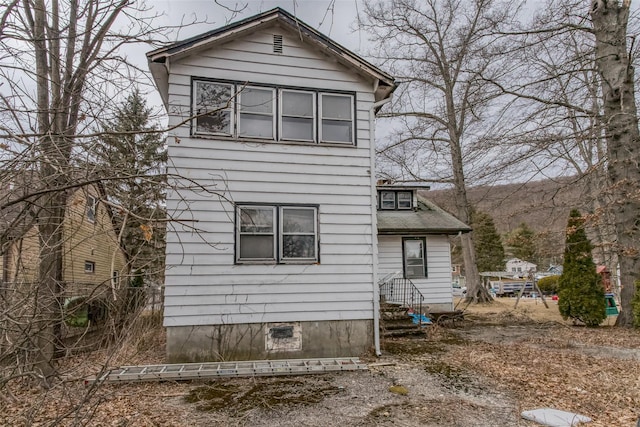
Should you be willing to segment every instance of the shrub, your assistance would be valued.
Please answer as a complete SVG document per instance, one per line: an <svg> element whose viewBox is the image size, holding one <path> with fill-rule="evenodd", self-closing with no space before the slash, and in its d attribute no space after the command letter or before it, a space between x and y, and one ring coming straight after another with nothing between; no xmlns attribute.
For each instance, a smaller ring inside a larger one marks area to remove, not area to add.
<svg viewBox="0 0 640 427"><path fill-rule="evenodd" d="M604 296L604 290L600 282L600 277L596 271L596 267L591 254L592 246L587 237L584 228L584 220L575 208L570 214L567 227L566 242L564 257L563 272L558 281L559 297L558 307L564 319L570 318L582 322L588 326L598 326L606 317L606 304Z"/></svg>
<svg viewBox="0 0 640 427"><path fill-rule="evenodd" d="M556 275L544 277L538 280L537 284L541 292L546 295L549 294L556 294L558 291L558 281L560 276Z"/></svg>

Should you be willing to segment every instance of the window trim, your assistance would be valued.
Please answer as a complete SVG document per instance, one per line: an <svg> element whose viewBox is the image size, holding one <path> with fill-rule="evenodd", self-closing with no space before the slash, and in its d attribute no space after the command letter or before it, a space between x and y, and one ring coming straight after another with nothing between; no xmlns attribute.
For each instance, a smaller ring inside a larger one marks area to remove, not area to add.
<svg viewBox="0 0 640 427"><path fill-rule="evenodd" d="M85 260L84 265L84 273L89 274L95 274L95 262L93 261Z"/></svg>
<svg viewBox="0 0 640 427"><path fill-rule="evenodd" d="M205 136L216 136L233 137L235 134L235 118L236 114L235 109L235 100L237 96L236 85L235 83L222 81L202 79L192 79L192 90L191 113L191 123L192 135ZM213 84L230 87L231 93L228 106L219 111L229 111L229 133L221 132L215 132L199 131L197 121L200 116L197 112L197 87L199 83L209 84Z"/></svg>
<svg viewBox="0 0 640 427"><path fill-rule="evenodd" d="M248 140L284 143L298 143L306 145L319 145L357 147L357 92L281 85L272 85L219 79L211 79L204 77L191 77L191 107L190 128L192 137L214 137L235 140ZM242 89L244 88L269 89L274 92L274 127L273 138L246 136L240 136L239 132L242 112L240 106ZM229 127L231 133L199 131L197 123L198 118L196 101L197 85L207 83L231 87L231 97L228 108L222 109L230 112ZM298 117L303 118L307 116L283 115L283 95L286 92L312 93L313 101L313 127L312 140L288 138L283 138L283 117ZM322 103L321 99L324 95L329 96L346 97L350 99L350 107L351 119L323 118L321 112ZM326 120L337 120L351 123L351 141L323 141L321 135L322 121Z"/></svg>
<svg viewBox="0 0 640 427"><path fill-rule="evenodd" d="M396 208L396 198L395 191L389 190L381 190L379 191L379 195L380 203L379 201L380 209L383 210L395 210ZM384 204L385 200L384 199L384 195L386 194L392 194L393 196L393 206L391 207L385 207Z"/></svg>
<svg viewBox="0 0 640 427"><path fill-rule="evenodd" d="M97 213L98 201L97 197L91 195L87 195L86 200L86 216L87 220L91 223L95 223L97 219Z"/></svg>
<svg viewBox="0 0 640 427"><path fill-rule="evenodd" d="M405 278L410 279L424 279L428 278L427 257L427 252L426 237L410 237L402 237L402 248L403 270L403 274ZM407 275L407 263L406 242L409 241L422 241L422 252L423 270L423 275L418 276L414 275Z"/></svg>
<svg viewBox="0 0 640 427"><path fill-rule="evenodd" d="M235 226L235 252L234 256L235 260L235 264L245 265L266 264L315 264L320 263L320 247L319 212L319 205L307 204L283 204L253 203L249 202L247 203L236 203ZM240 236L241 223L240 214L242 208L253 208L256 207L262 207L273 208L274 212L274 259L260 258L240 258L240 251L241 247ZM315 257L311 258L285 258L282 253L283 247L283 215L282 211L287 208L296 209L308 209L314 211L314 247Z"/></svg>
<svg viewBox="0 0 640 427"><path fill-rule="evenodd" d="M414 207L414 192L410 190L381 189L378 189L378 209L387 211L394 210L412 210ZM388 194L392 193L394 197L393 203L393 207L385 207L384 205L383 194ZM400 207L399 196L402 192L402 194L407 194L410 196L409 203L409 207Z"/></svg>
<svg viewBox="0 0 640 427"><path fill-rule="evenodd" d="M284 205L278 207L278 212L279 228L278 232L279 244L279 259L281 263L288 263L295 262L293 263L308 262L316 262L318 258L318 213L317 208L306 206L290 206ZM284 211L288 209L311 210L313 213L313 222L314 252L314 257L285 257L284 252L284 239L285 235L293 235L308 236L312 233L285 233L284 228Z"/></svg>
<svg viewBox="0 0 640 427"><path fill-rule="evenodd" d="M396 208L399 210L409 210L413 208L413 192L411 191L401 190L403 191L396 191ZM407 207L401 207L400 204L400 194L408 194L409 196L409 206Z"/></svg>
<svg viewBox="0 0 640 427"><path fill-rule="evenodd" d="M318 120L317 103L317 92L311 90L307 90L290 88L283 88L285 87L277 89L279 102L279 107L277 112L279 128L278 137L278 141L297 141L313 143L317 143L317 124ZM307 118L306 116L294 115L284 115L284 92L297 93L304 93L312 95L312 114L311 118L312 122L312 139L309 140L303 139L285 138L283 134L284 127L283 122L283 118Z"/></svg>
<svg viewBox="0 0 640 427"><path fill-rule="evenodd" d="M318 113L318 141L323 144L355 145L355 110L354 105L355 101L355 97L350 94L326 92L322 91L319 92L318 101L319 106ZM350 119L344 119L328 117L325 118L323 107L324 105L323 100L324 96L344 97L349 98L350 115ZM323 124L324 120L329 120L334 121L351 123L351 130L350 134L351 140L347 142L343 141L339 141L325 140L322 133Z"/></svg>
<svg viewBox="0 0 640 427"><path fill-rule="evenodd" d="M277 92L276 88L261 86L253 86L245 85L240 90L235 92L238 100L237 105L236 120L237 118L237 127L236 132L238 139L252 139L275 140L277 139L277 128L276 124L278 113L277 99L276 101ZM272 95L272 105L271 114L259 112L247 112L242 110L242 100L243 92L247 89L251 89L267 91L271 91ZM242 114L251 114L261 116L271 116L271 124L272 134L271 138L258 136L244 135L240 134L242 127Z"/></svg>
<svg viewBox="0 0 640 427"><path fill-rule="evenodd" d="M238 204L236 211L237 220L236 227L236 252L235 257L237 263L271 263L277 261L277 251L278 249L276 243L278 236L278 232L277 223L278 219L276 206L263 204ZM272 213L272 226L271 233L242 232L242 219L241 212L243 208L262 208L271 209ZM272 236L272 257L256 258L241 258L240 248L242 235L257 236L264 236L268 235Z"/></svg>

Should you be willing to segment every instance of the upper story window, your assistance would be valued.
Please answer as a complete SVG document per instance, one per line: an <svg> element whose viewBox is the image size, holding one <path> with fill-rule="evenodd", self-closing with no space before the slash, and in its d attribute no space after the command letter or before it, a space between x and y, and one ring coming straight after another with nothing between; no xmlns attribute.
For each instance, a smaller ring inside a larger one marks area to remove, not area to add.
<svg viewBox="0 0 640 427"><path fill-rule="evenodd" d="M85 261L84 266L84 272L87 273L91 274L95 273L95 262L91 261Z"/></svg>
<svg viewBox="0 0 640 427"><path fill-rule="evenodd" d="M231 136L234 125L233 121L234 117L233 113L233 86L228 84L200 81L194 81L194 113L195 117L194 122L195 132L199 134L214 135L224 135Z"/></svg>
<svg viewBox="0 0 640 427"><path fill-rule="evenodd" d="M260 86L199 80L193 80L193 122L192 127L194 135L207 135L282 141L292 141L328 144L355 145L355 94L291 88Z"/></svg>
<svg viewBox="0 0 640 427"><path fill-rule="evenodd" d="M413 192L411 191L383 190L378 192L379 205L379 209L384 210L408 210L413 208Z"/></svg>
<svg viewBox="0 0 640 427"><path fill-rule="evenodd" d="M97 200L95 197L91 196L87 196L86 205L86 215L89 222L95 222L96 217L97 205Z"/></svg>
<svg viewBox="0 0 640 427"><path fill-rule="evenodd" d="M321 118L321 128L320 139L322 142L353 143L353 98L349 95L325 94L320 94Z"/></svg>
<svg viewBox="0 0 640 427"><path fill-rule="evenodd" d="M275 89L246 87L238 94L239 102L238 127L238 135L241 137L248 137L269 139L273 139L275 134L275 104L274 100L275 96Z"/></svg>
<svg viewBox="0 0 640 427"><path fill-rule="evenodd" d="M283 89L281 92L281 138L284 140L297 140L302 141L315 142L316 127L315 112L315 93L306 91L290 90Z"/></svg>

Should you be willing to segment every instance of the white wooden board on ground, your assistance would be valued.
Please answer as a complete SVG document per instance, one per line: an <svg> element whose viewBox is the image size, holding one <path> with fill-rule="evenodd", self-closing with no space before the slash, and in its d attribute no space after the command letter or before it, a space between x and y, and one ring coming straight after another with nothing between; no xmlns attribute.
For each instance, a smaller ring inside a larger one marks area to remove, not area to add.
<svg viewBox="0 0 640 427"><path fill-rule="evenodd" d="M571 427L576 426L580 423L588 423L592 421L589 417L566 411L559 410L551 408L540 408L523 412L521 414L522 418L532 421L545 426L554 427Z"/></svg>

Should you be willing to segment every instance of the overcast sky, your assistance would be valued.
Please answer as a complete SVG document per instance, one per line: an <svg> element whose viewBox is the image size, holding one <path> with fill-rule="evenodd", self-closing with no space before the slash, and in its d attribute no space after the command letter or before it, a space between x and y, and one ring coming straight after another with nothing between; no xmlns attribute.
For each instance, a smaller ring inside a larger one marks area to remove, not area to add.
<svg viewBox="0 0 640 427"><path fill-rule="evenodd" d="M187 21L191 20L194 16L201 20L206 18L211 24L199 25L183 29L175 38L177 41L227 24L230 20L235 21L278 7L282 8L295 15L303 21L353 51L359 51L366 42L366 36L359 31L354 31L357 15L362 12L361 0L282 0L278 1L270 0L220 0L216 1L212 0L149 0L148 4L157 11L166 13L167 22L176 23L183 18ZM231 10L243 9L235 18Z"/></svg>

